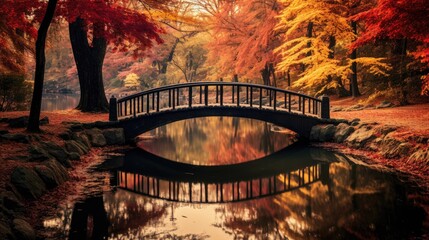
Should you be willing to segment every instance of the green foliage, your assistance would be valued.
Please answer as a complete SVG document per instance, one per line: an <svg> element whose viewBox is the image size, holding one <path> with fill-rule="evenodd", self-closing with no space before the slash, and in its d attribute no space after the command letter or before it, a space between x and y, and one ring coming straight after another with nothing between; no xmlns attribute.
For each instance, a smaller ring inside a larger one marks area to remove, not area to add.
<svg viewBox="0 0 429 240"><path fill-rule="evenodd" d="M29 83L27 83L22 75L6 75L0 74L0 111L22 110L26 108L29 102L29 98L31 91L31 87Z"/></svg>

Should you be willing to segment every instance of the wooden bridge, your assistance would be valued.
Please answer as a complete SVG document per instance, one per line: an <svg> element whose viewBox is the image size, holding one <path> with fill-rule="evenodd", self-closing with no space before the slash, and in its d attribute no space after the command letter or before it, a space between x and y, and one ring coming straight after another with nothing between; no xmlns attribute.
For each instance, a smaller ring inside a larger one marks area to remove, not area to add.
<svg viewBox="0 0 429 240"><path fill-rule="evenodd" d="M232 165L210 166L199 166L177 162L165 159L142 150L137 150L127 154L122 167L117 170L115 177L116 185L121 188L154 198L178 202L221 203L243 201L261 198L286 192L310 185L319 181L326 185L329 180L329 162L317 160L317 149L306 148L302 149L295 149L287 148L268 156L256 160Z"/></svg>
<svg viewBox="0 0 429 240"><path fill-rule="evenodd" d="M233 82L195 82L190 83L171 85L152 89L119 99L112 96L110 103L109 121L117 122L120 127L124 128L126 138L131 139L147 131L172 122L192 118L210 116L231 116L257 119L275 124L289 129L298 133L301 138L308 138L312 126L329 121L330 113L329 99L326 95L320 99L299 93L268 86L253 84Z"/></svg>

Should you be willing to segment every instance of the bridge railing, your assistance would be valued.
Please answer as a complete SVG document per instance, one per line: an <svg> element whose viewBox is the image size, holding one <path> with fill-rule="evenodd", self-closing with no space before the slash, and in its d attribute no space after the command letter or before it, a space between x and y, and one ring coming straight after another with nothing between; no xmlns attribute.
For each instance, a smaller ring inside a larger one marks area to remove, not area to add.
<svg viewBox="0 0 429 240"><path fill-rule="evenodd" d="M145 114L149 114L167 110L172 110L184 108L211 106L247 107L261 109L268 109L276 111L284 111L324 118L329 118L329 98L325 96L320 99L299 93L263 85L232 82L193 82L195 83L176 84L148 90L119 99L112 97L110 100L110 108L109 121L116 121L122 118L133 118Z"/></svg>
<svg viewBox="0 0 429 240"><path fill-rule="evenodd" d="M116 175L117 185L120 188L125 189L147 196L154 198L177 202L210 203L223 203L245 201L274 195L295 190L312 184L319 181L323 181L326 176L322 173L330 168L325 168L319 163L314 165L308 166L297 170L274 174L271 176L256 177L251 179L244 179L239 181L227 182L183 181L172 179L157 178L159 177L124 171L118 171Z"/></svg>

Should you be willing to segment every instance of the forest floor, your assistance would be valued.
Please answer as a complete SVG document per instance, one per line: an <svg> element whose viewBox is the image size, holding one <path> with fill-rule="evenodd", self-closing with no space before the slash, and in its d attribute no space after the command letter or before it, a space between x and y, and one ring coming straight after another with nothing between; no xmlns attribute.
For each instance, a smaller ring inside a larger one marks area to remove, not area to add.
<svg viewBox="0 0 429 240"><path fill-rule="evenodd" d="M375 122L386 125L391 125L399 127L401 131L411 131L417 135L429 135L429 103L425 104L420 104L374 109L366 109L355 111L345 111L331 112L331 117L335 118L351 120L357 118L358 118L363 122ZM331 102L331 106L336 107L346 108L356 104L356 100L352 98L344 98L342 99L336 99Z"/></svg>

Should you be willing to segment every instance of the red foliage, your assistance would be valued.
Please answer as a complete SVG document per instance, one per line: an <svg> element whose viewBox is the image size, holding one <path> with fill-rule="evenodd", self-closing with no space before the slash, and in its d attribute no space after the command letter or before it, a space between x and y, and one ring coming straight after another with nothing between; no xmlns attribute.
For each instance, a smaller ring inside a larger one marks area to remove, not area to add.
<svg viewBox="0 0 429 240"><path fill-rule="evenodd" d="M407 38L421 43L420 47L413 53L414 57L424 63L429 67L429 28L427 27L429 24L429 0L379 0L377 6L368 11L358 14L353 19L362 20L366 23L366 30L357 40L351 48L356 48L367 43L380 39L388 38L391 39L400 39ZM426 75L424 79L423 93L429 93L429 75Z"/></svg>
<svg viewBox="0 0 429 240"><path fill-rule="evenodd" d="M71 22L75 21L77 17L84 19L89 36L101 36L106 38L111 44L115 45L117 50L133 50L135 54L140 54L146 49L152 47L154 43L162 43L163 41L159 35L165 31L147 16L148 14L136 9L124 7L128 1L112 1L90 0L63 0L58 2L57 9L55 15L57 21L64 20ZM13 32L18 29L22 31L32 38L37 37L37 25L43 17L47 3L46 1L28 0L3 0L0 6L0 14L3 18L0 21L0 29L3 33L7 33L3 29ZM4 47L8 40L7 34L0 36L0 46ZM92 30L94 25L101 26L97 32Z"/></svg>
<svg viewBox="0 0 429 240"><path fill-rule="evenodd" d="M69 22L74 22L77 17L84 19L88 30L91 31L91 25L96 24L104 24L103 30L99 31L89 32L95 35L105 37L111 43L118 47L118 50L126 50L132 48L137 52L152 46L154 41L162 44L162 40L159 35L165 31L152 21L142 12L121 6L121 1L109 1L87 0L70 0L60 2L58 7L57 15L65 19Z"/></svg>

